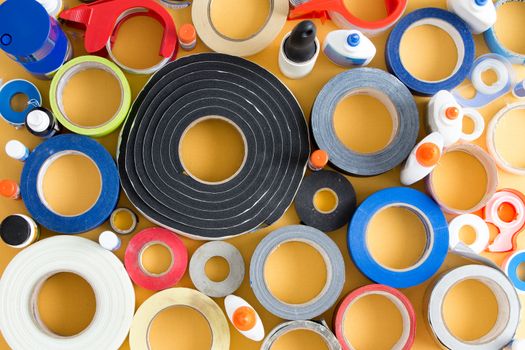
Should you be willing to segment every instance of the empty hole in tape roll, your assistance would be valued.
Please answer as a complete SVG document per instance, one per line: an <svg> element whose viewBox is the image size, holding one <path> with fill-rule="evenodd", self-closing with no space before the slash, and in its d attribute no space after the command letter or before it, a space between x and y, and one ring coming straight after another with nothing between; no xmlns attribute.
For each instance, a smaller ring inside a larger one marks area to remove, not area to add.
<svg viewBox="0 0 525 350"><path fill-rule="evenodd" d="M397 113L395 107L388 97L381 92L370 89L358 89L350 92L347 96L340 100L335 109L333 118L335 132L338 138L346 147L355 152L365 154L374 154L384 149L391 142L397 131Z"/></svg>
<svg viewBox="0 0 525 350"><path fill-rule="evenodd" d="M472 119L470 118L463 118L462 123L462 132L465 134L471 134L475 129L475 125Z"/></svg>
<svg viewBox="0 0 525 350"><path fill-rule="evenodd" d="M463 225L459 231L459 237L461 241L462 242L467 245L473 244L475 241L477 237L476 231L475 230L472 226L468 225Z"/></svg>
<svg viewBox="0 0 525 350"><path fill-rule="evenodd" d="M59 336L67 337L74 336L80 333L89 326L93 319L96 311L96 298L93 290L89 283L80 276L73 273L65 272L60 272L47 277L37 285L33 307L37 323L43 329Z"/></svg>
<svg viewBox="0 0 525 350"><path fill-rule="evenodd" d="M205 269L206 274L209 279L215 282L220 282L225 280L228 276L230 272L229 262L224 258L219 256L215 256L210 259L206 262Z"/></svg>
<svg viewBox="0 0 525 350"><path fill-rule="evenodd" d="M262 30L267 22L275 0L243 0L241 7L238 0L211 0L208 10L208 15L212 18L210 22L218 34L230 40L245 40L254 36Z"/></svg>
<svg viewBox="0 0 525 350"><path fill-rule="evenodd" d="M173 257L172 252L167 245L162 242L151 242L143 247L139 255L140 266L144 273L154 276L161 276L167 272L171 268L173 264Z"/></svg>
<svg viewBox="0 0 525 350"><path fill-rule="evenodd" d="M309 330L301 329L293 330L284 334L277 339L273 344L269 350L327 350L329 349L326 343L322 337L317 333L313 331Z"/></svg>
<svg viewBox="0 0 525 350"><path fill-rule="evenodd" d="M76 151L63 151L55 154L44 162L38 174L37 188L40 199L49 210L59 215L66 216L75 216L83 214L93 207L101 194L102 184L101 175L97 166L90 157Z"/></svg>
<svg viewBox="0 0 525 350"><path fill-rule="evenodd" d="M493 69L487 69L483 71L481 75L481 78L484 84L490 87L491 86L498 81L498 76L495 70Z"/></svg>
<svg viewBox="0 0 525 350"><path fill-rule="evenodd" d="M518 1L510 1L505 3L497 9L497 17L498 19L495 25L495 32L502 45L506 48L517 53L525 54L525 42L523 39L523 33L525 29L525 3Z"/></svg>
<svg viewBox="0 0 525 350"><path fill-rule="evenodd" d="M519 264L516 270L516 274L520 280L525 282L525 262L523 262Z"/></svg>
<svg viewBox="0 0 525 350"><path fill-rule="evenodd" d="M180 161L186 173L197 181L208 184L219 184L224 183L235 177L241 170L246 160L247 150L246 138L238 126L226 118L219 116L207 116L196 120L184 131L180 141L179 148Z"/></svg>
<svg viewBox="0 0 525 350"><path fill-rule="evenodd" d="M495 147L500 157L513 167L520 168L525 168L525 154L523 151L525 148L525 139L523 136L523 130L525 130L525 109L517 108L508 111L499 121L496 126L494 138Z"/></svg>
<svg viewBox="0 0 525 350"><path fill-rule="evenodd" d="M21 112L27 109L29 100L28 96L22 93L17 93L12 96L12 97L10 101L10 106L13 111L17 112Z"/></svg>
<svg viewBox="0 0 525 350"><path fill-rule="evenodd" d="M363 20L370 21L377 21L386 18L388 14L387 13L384 0L343 0L343 4L344 4L348 11L358 18Z"/></svg>
<svg viewBox="0 0 525 350"><path fill-rule="evenodd" d="M148 336L149 349L160 350L207 350L211 349L212 341L212 335L209 323L205 317L197 310L191 307L185 306L173 306L165 309L158 313L149 325Z"/></svg>
<svg viewBox="0 0 525 350"><path fill-rule="evenodd" d="M387 207L374 214L367 227L366 240L368 249L374 260L384 267L396 271L401 271L414 268L420 264L425 258L428 253L426 248L432 244L432 231L427 220L417 209L399 205Z"/></svg>
<svg viewBox="0 0 525 350"><path fill-rule="evenodd" d="M337 194L332 189L328 188L322 188L317 191L314 195L313 200L313 204L316 210L321 213L328 214L333 212L337 207L339 203L339 199Z"/></svg>
<svg viewBox="0 0 525 350"><path fill-rule="evenodd" d="M311 242L294 241L285 242L274 249L268 257L265 263L264 270L264 277L267 286L272 295L281 301L288 304L305 304L314 300L323 292L329 279L326 262L328 258L323 256L320 250L313 246Z"/></svg>

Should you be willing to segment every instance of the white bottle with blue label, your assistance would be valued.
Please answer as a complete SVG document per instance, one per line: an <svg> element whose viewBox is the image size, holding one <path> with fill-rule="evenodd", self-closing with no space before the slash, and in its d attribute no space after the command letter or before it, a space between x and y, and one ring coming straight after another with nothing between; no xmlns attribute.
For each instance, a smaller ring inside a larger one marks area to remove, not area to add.
<svg viewBox="0 0 525 350"><path fill-rule="evenodd" d="M336 30L329 33L326 37L323 44L323 51L330 60L336 64L344 67L361 66L367 66L376 54L376 48L372 42L358 30Z"/></svg>
<svg viewBox="0 0 525 350"><path fill-rule="evenodd" d="M463 19L468 25L473 34L479 34L484 32L490 28L495 24L497 17L495 5L491 0L448 0L447 4L449 11L453 12Z"/></svg>

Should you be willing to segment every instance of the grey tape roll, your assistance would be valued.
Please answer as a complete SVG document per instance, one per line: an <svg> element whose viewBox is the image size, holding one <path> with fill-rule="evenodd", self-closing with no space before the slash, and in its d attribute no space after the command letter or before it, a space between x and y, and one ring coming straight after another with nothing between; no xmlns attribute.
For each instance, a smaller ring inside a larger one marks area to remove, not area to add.
<svg viewBox="0 0 525 350"><path fill-rule="evenodd" d="M311 117L312 133L318 148L328 152L332 166L347 174L363 176L371 176L380 174L390 170L401 163L408 156L415 144L419 130L419 114L413 98L410 92L396 77L381 70L372 68L359 68L344 72L331 79L323 88L317 97L313 106ZM393 134L389 143L384 149L374 153L358 153L346 147L339 139L335 131L333 115L338 102L348 96L357 94L373 96L383 103L393 118Z"/></svg>
<svg viewBox="0 0 525 350"><path fill-rule="evenodd" d="M488 266L478 265L466 265L454 269L442 275L434 284L428 298L428 320L434 335L441 345L448 349L459 350L490 350L501 349L512 341L518 327L520 316L520 303L519 298L512 284L500 270ZM489 333L478 339L470 341L463 341L452 334L445 323L443 315L443 306L446 295L454 285L462 281L471 279L478 280L491 289L495 296L498 304L498 317L494 326Z"/></svg>
<svg viewBox="0 0 525 350"><path fill-rule="evenodd" d="M292 225L277 229L265 237L258 245L252 257L250 265L250 284L259 302L271 313L284 319L293 320L302 320L315 318L333 306L342 291L345 280L345 267L342 255L336 244L324 233L312 227L300 225ZM289 242L302 242L308 244L317 250L323 258L327 269L327 281L322 291L314 299L302 304L288 304L276 298L269 290L264 275L265 264L269 256L282 244Z"/></svg>
<svg viewBox="0 0 525 350"><path fill-rule="evenodd" d="M190 261L189 270L190 277L196 288L201 292L211 297L223 297L233 293L240 287L244 278L245 272L244 260L239 250L234 246L228 243L220 241L213 241L205 244L198 248L193 255ZM206 275L205 268L207 262L214 257L222 257L228 262L230 271L225 280L218 282L213 281Z"/></svg>
<svg viewBox="0 0 525 350"><path fill-rule="evenodd" d="M260 350L270 350L277 339L287 333L296 330L306 330L314 332L320 335L326 344L328 350L341 350L341 346L333 333L323 324L311 321L290 321L278 325L268 334L261 346Z"/></svg>

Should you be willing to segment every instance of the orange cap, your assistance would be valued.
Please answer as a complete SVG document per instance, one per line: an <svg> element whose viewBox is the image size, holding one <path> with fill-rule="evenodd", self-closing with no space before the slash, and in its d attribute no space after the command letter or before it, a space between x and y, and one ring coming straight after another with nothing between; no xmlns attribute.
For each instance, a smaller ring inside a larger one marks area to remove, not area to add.
<svg viewBox="0 0 525 350"><path fill-rule="evenodd" d="M435 165L439 161L441 154L439 147L436 144L428 142L430 143L425 143L419 146L416 152L416 158L418 162L422 165L426 167L430 167Z"/></svg>
<svg viewBox="0 0 525 350"><path fill-rule="evenodd" d="M309 160L309 165L312 170L319 170L323 168L327 165L329 158L328 153L325 151L321 150L317 150L313 152L312 153Z"/></svg>
<svg viewBox="0 0 525 350"><path fill-rule="evenodd" d="M181 43L186 44L190 44L194 41L196 40L196 32L195 28L192 24L188 23L182 25L179 30L178 37Z"/></svg>
<svg viewBox="0 0 525 350"><path fill-rule="evenodd" d="M454 120L458 118L460 114L460 110L457 107L453 106L452 107L448 107L445 112L446 117L451 120Z"/></svg>
<svg viewBox="0 0 525 350"><path fill-rule="evenodd" d="M511 203L505 202L498 207L498 215L501 220L508 223L512 222L517 216L517 212L515 207Z"/></svg>
<svg viewBox="0 0 525 350"><path fill-rule="evenodd" d="M18 198L19 194L19 187L17 183L11 180L0 180L0 195L1 195L8 198L14 198L12 199Z"/></svg>
<svg viewBox="0 0 525 350"><path fill-rule="evenodd" d="M247 331L253 328L257 322L257 318L255 312L251 307L246 306L242 306L236 309L232 317L233 325L239 330L243 331Z"/></svg>

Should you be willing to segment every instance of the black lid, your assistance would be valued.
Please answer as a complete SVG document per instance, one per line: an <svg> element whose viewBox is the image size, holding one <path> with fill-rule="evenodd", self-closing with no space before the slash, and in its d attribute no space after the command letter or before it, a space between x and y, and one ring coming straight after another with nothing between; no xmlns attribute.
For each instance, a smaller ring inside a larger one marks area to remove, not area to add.
<svg viewBox="0 0 525 350"><path fill-rule="evenodd" d="M289 36L284 43L284 52L288 59L295 62L306 62L313 58L317 49L315 41L316 33L316 29L315 25L312 21L306 20L301 22L294 28Z"/></svg>
<svg viewBox="0 0 525 350"><path fill-rule="evenodd" d="M17 246L22 244L28 240L31 234L31 225L26 219L19 215L11 215L5 218L0 225L0 237L5 243L13 246Z"/></svg>

